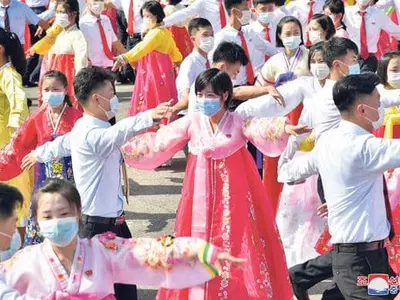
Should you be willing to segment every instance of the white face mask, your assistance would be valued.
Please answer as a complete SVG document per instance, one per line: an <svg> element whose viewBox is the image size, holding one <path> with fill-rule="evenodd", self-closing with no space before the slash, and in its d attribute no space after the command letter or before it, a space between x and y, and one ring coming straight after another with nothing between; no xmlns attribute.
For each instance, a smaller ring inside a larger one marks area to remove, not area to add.
<svg viewBox="0 0 400 300"><path fill-rule="evenodd" d="M314 63L310 65L310 71L313 75L313 76L319 80L323 80L323 79L327 78L330 72L328 65L325 63Z"/></svg>
<svg viewBox="0 0 400 300"><path fill-rule="evenodd" d="M282 38L282 42L285 48L287 48L291 50L297 49L299 46L301 42L301 38L300 35L298 35L294 36L286 37Z"/></svg>
<svg viewBox="0 0 400 300"><path fill-rule="evenodd" d="M274 12L264 12L259 14L258 19L261 23L265 24L269 24L272 20L274 16Z"/></svg>
<svg viewBox="0 0 400 300"><path fill-rule="evenodd" d="M247 25L250 23L251 18L251 14L250 10L246 10L242 11L242 16L243 17L239 18L239 21L242 26Z"/></svg>
<svg viewBox="0 0 400 300"><path fill-rule="evenodd" d="M155 25L155 24L152 19L148 18L143 18L142 26L141 28L141 32L144 33L148 31L148 30L153 28Z"/></svg>
<svg viewBox="0 0 400 300"><path fill-rule="evenodd" d="M322 41L321 34L321 32L319 31L309 31L309 38L311 43L314 44L315 44Z"/></svg>
<svg viewBox="0 0 400 300"><path fill-rule="evenodd" d="M388 72L388 78L387 80L390 86L396 89L400 89L400 72Z"/></svg>
<svg viewBox="0 0 400 300"><path fill-rule="evenodd" d="M99 106L104 112L108 119L109 120L115 117L117 114L119 110L119 100L117 96L115 95L109 100L110 104L110 111L106 111L105 109L100 106ZM107 99L103 97L99 95L101 98L105 99Z"/></svg>
<svg viewBox="0 0 400 300"><path fill-rule="evenodd" d="M203 37L201 38L200 39L200 43L199 48L206 53L210 53L214 46L214 37Z"/></svg>
<svg viewBox="0 0 400 300"><path fill-rule="evenodd" d="M104 8L104 2L100 1L96 1L92 3L92 5L91 10L94 14L99 15L103 12Z"/></svg>
<svg viewBox="0 0 400 300"><path fill-rule="evenodd" d="M369 118L365 117L368 121L370 121L374 129L378 129L379 128L383 125L385 113L384 110L385 109L381 106L377 109L374 108L365 104L363 104L367 107L378 112L379 118L378 116L378 120L374 121L370 120Z"/></svg>
<svg viewBox="0 0 400 300"><path fill-rule="evenodd" d="M71 24L70 23L68 14L64 13L57 13L55 19L55 24L56 24L64 28Z"/></svg>

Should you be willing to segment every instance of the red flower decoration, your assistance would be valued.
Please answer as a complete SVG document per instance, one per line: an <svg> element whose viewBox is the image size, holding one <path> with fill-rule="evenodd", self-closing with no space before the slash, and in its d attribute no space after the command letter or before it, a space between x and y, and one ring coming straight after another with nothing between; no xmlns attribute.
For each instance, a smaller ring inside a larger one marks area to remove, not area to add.
<svg viewBox="0 0 400 300"><path fill-rule="evenodd" d="M93 271L91 270L87 270L86 269L85 274L87 277L91 277L93 275Z"/></svg>

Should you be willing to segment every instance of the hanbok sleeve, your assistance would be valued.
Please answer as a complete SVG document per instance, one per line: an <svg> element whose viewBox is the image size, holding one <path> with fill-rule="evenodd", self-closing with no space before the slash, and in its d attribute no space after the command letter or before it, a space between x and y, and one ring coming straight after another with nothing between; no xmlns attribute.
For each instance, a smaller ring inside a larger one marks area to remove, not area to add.
<svg viewBox="0 0 400 300"><path fill-rule="evenodd" d="M30 151L34 150L37 145L37 132L34 120L33 118L28 118L24 123L12 137L11 141L0 151L0 180L5 181L9 180L17 176L22 173L23 169L21 169L21 162L24 156L28 154Z"/></svg>
<svg viewBox="0 0 400 300"><path fill-rule="evenodd" d="M215 277L219 274L214 266L220 249L202 240L195 238L173 238L169 236L165 236L158 240L149 238L131 239L126 239L118 238L113 232L108 232L92 238L92 246L96 246L101 248L111 267L111 273L114 283L147 285L179 289L201 284Z"/></svg>
<svg viewBox="0 0 400 300"><path fill-rule="evenodd" d="M182 61L183 59L183 57L178 48L175 42L175 41L172 36L170 36L169 41L170 45L171 43L169 55L173 63L178 63Z"/></svg>
<svg viewBox="0 0 400 300"><path fill-rule="evenodd" d="M270 58L263 66L260 72L259 71L259 76L257 76L257 79L256 84L263 86L268 85L268 84L273 85L275 82L275 67Z"/></svg>
<svg viewBox="0 0 400 300"><path fill-rule="evenodd" d="M11 71L4 72L0 79L0 89L4 92L9 103L10 108L10 112L7 126L11 129L19 128L25 120L29 114L26 95L23 89L21 76L13 68L9 68Z"/></svg>
<svg viewBox="0 0 400 300"><path fill-rule="evenodd" d="M135 137L121 148L126 163L130 166L138 169L151 170L161 165L170 159L175 153L183 148L189 142L189 134L190 118L186 116L180 119L160 128L157 132L151 132L142 134Z"/></svg>
<svg viewBox="0 0 400 300"><path fill-rule="evenodd" d="M51 26L46 32L46 35L40 40L33 45L33 49L37 55L45 55L51 48L54 45L56 40L58 36L63 30L62 26L56 25Z"/></svg>
<svg viewBox="0 0 400 300"><path fill-rule="evenodd" d="M72 36L74 37L72 41L72 47L74 51L74 57L75 55L74 62L75 74L76 74L83 68L87 67L88 65L88 49L86 40L82 32L79 30L76 35Z"/></svg>
<svg viewBox="0 0 400 300"><path fill-rule="evenodd" d="M38 298L33 298L27 295L22 295L17 291L8 286L5 279L3 274L0 274L0 299L5 300L38 300Z"/></svg>
<svg viewBox="0 0 400 300"><path fill-rule="evenodd" d="M43 163L49 162L58 158L71 156L70 133L65 134L57 137L54 141L48 142L40 146L34 150L35 155L36 154L38 162Z"/></svg>
<svg viewBox="0 0 400 300"><path fill-rule="evenodd" d="M287 123L287 118L250 118L244 121L243 133L249 141L253 144L264 154L270 157L276 157L280 155L285 148L288 141L289 135L285 131L285 126Z"/></svg>
<svg viewBox="0 0 400 300"><path fill-rule="evenodd" d="M121 55L122 58L128 63L136 62L149 53L156 49L157 49L159 44L162 43L161 39L161 31L158 29L151 29L146 35L143 40L139 43L132 49L126 53Z"/></svg>

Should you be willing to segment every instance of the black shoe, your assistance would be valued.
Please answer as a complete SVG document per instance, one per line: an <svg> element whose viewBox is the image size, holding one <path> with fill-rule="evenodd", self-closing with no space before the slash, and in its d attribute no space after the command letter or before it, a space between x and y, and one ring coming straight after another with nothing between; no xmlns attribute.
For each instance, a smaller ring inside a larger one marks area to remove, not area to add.
<svg viewBox="0 0 400 300"><path fill-rule="evenodd" d="M32 105L32 100L28 98L27 101L28 108L29 107L33 106Z"/></svg>
<svg viewBox="0 0 400 300"><path fill-rule="evenodd" d="M36 83L29 82L25 84L24 87L29 88L36 87L39 85Z"/></svg>

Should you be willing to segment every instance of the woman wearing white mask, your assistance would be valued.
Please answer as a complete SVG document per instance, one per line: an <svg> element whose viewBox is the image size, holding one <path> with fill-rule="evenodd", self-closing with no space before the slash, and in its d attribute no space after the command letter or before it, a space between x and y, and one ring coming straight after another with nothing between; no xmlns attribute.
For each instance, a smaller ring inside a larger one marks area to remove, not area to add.
<svg viewBox="0 0 400 300"><path fill-rule="evenodd" d="M82 115L81 111L71 107L71 103L67 94L68 84L66 76L62 73L58 71L50 71L43 76L42 83L42 95L44 103L38 111L27 119L13 137L11 141L0 153L0 180L7 180L13 178L22 172L21 165L21 161L23 157L39 146L69 132L77 121ZM37 164L35 168L34 191L38 189L43 181L48 177L59 177L73 181L71 157L65 157L48 163L44 163ZM38 231L36 224L33 220L31 210L26 231L25 241L25 245L37 244L43 240Z"/></svg>
<svg viewBox="0 0 400 300"><path fill-rule="evenodd" d="M59 71L65 74L68 80L68 94L73 107L83 110L74 95L73 82L74 76L83 68L88 66L88 49L86 40L83 34L78 27L79 21L79 5L77 0L61 0L57 2L56 10L55 27L64 29L56 32L54 39L44 39L38 42L40 48L46 49L45 51L37 50L43 54L47 53L42 62L41 76L48 71L55 70ZM41 81L39 83L39 93L38 98L40 105L43 101L42 94ZM44 44L52 42L51 48ZM33 45L33 51L39 47Z"/></svg>
<svg viewBox="0 0 400 300"><path fill-rule="evenodd" d="M324 41L328 40L335 35L335 28L331 18L323 14L317 14L313 15L309 24L308 23L308 28L309 38L312 45L322 41Z"/></svg>
<svg viewBox="0 0 400 300"><path fill-rule="evenodd" d="M291 16L286 16L278 23L276 35L276 47L284 47L283 51L271 57L263 66L257 78L256 84L263 85L271 85L278 86L299 76L306 75L310 75L310 71L308 65L308 52L303 43L302 27L299 20ZM270 199L276 209L279 199L279 194L283 186L277 182L277 167L278 159L274 158L264 157L264 184ZM297 124L302 108L302 103L288 115L293 124Z"/></svg>
<svg viewBox="0 0 400 300"><path fill-rule="evenodd" d="M32 209L45 239L43 245L36 245L23 249L2 266L5 271L6 283L20 293L43 299L55 292L59 295L65 294L65 298L55 299L69 299L68 294L74 299L114 299L114 283L134 283L175 288L184 288L203 283L215 277L220 269L221 264L243 265L244 260L232 256L211 244L197 238L176 238L165 236L158 240L154 239L128 239L118 238L113 232L107 232L96 236L90 239L81 239L77 236L81 214L81 201L79 193L72 183L58 178L50 178L44 182L42 186L35 195Z"/></svg>
<svg viewBox="0 0 400 300"><path fill-rule="evenodd" d="M317 215L318 208L321 204L317 190L317 176L313 176L305 180L304 183L293 185L284 184L280 199L276 220L284 248L287 262L289 268L297 264L302 263L319 255L314 248L325 226L325 221ZM313 117L315 102L315 94L322 89L329 74L329 69L324 59L323 46L323 41L312 46L309 51L309 64L311 72L314 76L305 76L298 79L301 80L304 87L303 102L303 109L299 119L299 124L307 125L312 128L314 126ZM300 156L307 152L312 150L314 143L314 136L312 133L303 135L290 137L285 150L281 156L284 160L291 159L295 156ZM287 83L287 88L290 88L291 83Z"/></svg>
<svg viewBox="0 0 400 300"><path fill-rule="evenodd" d="M189 20L184 21L186 22L178 23L168 28L170 31L174 39L179 50L184 58L185 58L190 54L193 49L193 44L191 40L187 29ZM181 0L166 0L167 4L164 8L164 12L167 17L175 13L176 12L185 8L185 6L181 4Z"/></svg>
<svg viewBox="0 0 400 300"><path fill-rule="evenodd" d="M175 224L175 236L190 236L204 238L229 251L234 255L247 259L245 270L237 270L228 264L224 264L224 276L192 290L160 290L157 299L189 300L193 294L196 299L218 299L220 294L225 295L227 299L269 299L292 300L292 293L287 277L287 269L282 248L272 212L254 161L246 147L249 140L265 153L276 156L280 154L286 144L289 133L301 133L310 131L306 126L294 126L286 123L287 118L255 118L250 115L245 117L238 113L231 113L227 108L233 92L232 82L228 74L220 70L213 68L201 73L197 78L195 84L198 111L161 128L157 133L148 133L137 136L121 148L129 166L141 169L152 169L163 163L190 142L190 152L186 169L182 195Z"/></svg>
<svg viewBox="0 0 400 300"><path fill-rule="evenodd" d="M143 19L143 29L142 27L143 40L128 52L122 55L118 56L113 68L114 71L124 64L132 63L137 64L137 75L129 108L128 115L133 116L139 113L157 106L158 104L172 100L176 103L177 99L177 92L175 80L174 64L182 62L182 57L169 30L161 26L165 14L159 2L155 1L150 1L145 3L141 9L141 15ZM161 123L165 124L169 121L166 117Z"/></svg>
<svg viewBox="0 0 400 300"><path fill-rule="evenodd" d="M345 8L344 3L342 0L327 0L324 5L323 8L324 14L330 17L334 24L335 30L336 30L335 37L349 38L349 36L346 30L346 27L343 20L345 12Z"/></svg>

